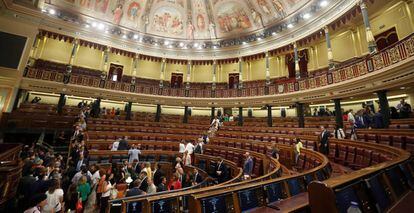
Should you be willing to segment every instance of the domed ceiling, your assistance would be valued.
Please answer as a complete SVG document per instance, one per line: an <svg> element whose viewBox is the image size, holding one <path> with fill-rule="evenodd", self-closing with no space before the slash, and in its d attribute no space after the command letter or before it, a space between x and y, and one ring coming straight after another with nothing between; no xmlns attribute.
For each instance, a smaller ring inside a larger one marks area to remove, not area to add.
<svg viewBox="0 0 414 213"><path fill-rule="evenodd" d="M3 0L9 9L20 12L20 18L29 21L43 29L67 34L93 42L152 56L197 60L229 58L257 54L288 45L311 34L318 32L331 22L355 7L360 0L212 0L41 0L37 1L29 0Z"/></svg>
<svg viewBox="0 0 414 213"><path fill-rule="evenodd" d="M85 15L105 21L123 27L140 32L163 37L188 40L199 39L205 40L210 39L216 39L233 37L259 30L276 22L278 22L291 15L308 4L312 0L51 0L46 2L59 8L64 8L73 10Z"/></svg>

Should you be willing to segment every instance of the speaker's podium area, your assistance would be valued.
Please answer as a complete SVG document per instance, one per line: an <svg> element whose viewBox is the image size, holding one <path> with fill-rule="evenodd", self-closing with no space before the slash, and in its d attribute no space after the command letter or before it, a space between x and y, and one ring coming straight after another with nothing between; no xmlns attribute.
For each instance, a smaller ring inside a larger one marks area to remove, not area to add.
<svg viewBox="0 0 414 213"><path fill-rule="evenodd" d="M414 2L401 0L108 0L0 0L0 212L35 213L249 213L291 212L308 213L401 213L412 212L414 197L414 68Z"/></svg>

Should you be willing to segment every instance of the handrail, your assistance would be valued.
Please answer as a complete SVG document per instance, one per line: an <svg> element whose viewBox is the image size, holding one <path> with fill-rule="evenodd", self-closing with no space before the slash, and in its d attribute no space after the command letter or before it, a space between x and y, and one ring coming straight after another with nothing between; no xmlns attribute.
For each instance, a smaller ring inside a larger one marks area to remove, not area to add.
<svg viewBox="0 0 414 213"><path fill-rule="evenodd" d="M368 167L346 174L337 177L331 178L322 182L314 182L310 184L308 189L309 195L309 205L312 211L318 212L322 210L329 212L339 212L336 205L335 194L334 189L351 184L359 180L362 180L367 177L378 173L386 169L391 168L399 164L406 162L411 158L410 154L406 151L392 147L379 144L375 144L379 149L384 151L388 149L388 151L393 153L394 158L389 161L384 162ZM394 189L390 188L390 193L394 196ZM324 202L319 201L322 196L325 199ZM360 145L362 144L367 145L367 144L363 142L358 144ZM390 184L385 180L386 185ZM398 198L394 197L397 202Z"/></svg>

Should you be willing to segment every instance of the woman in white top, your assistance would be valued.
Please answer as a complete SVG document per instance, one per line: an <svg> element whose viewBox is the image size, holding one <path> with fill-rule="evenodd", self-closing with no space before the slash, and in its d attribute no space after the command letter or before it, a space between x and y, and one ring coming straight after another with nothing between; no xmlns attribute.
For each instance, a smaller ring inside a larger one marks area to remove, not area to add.
<svg viewBox="0 0 414 213"><path fill-rule="evenodd" d="M186 141L182 140L179 145L179 153L184 153L185 149L186 149L185 142Z"/></svg>
<svg viewBox="0 0 414 213"><path fill-rule="evenodd" d="M188 152L187 149L184 153L183 160L184 160L184 164L187 165L191 165L191 156Z"/></svg>
<svg viewBox="0 0 414 213"><path fill-rule="evenodd" d="M59 180L55 179L53 179L51 184L49 187L48 191L45 193L47 197L47 203L42 210L42 212L47 213L53 212L56 213L62 211L62 204L64 196L64 192L63 191L60 187L60 183Z"/></svg>
<svg viewBox="0 0 414 213"><path fill-rule="evenodd" d="M115 188L115 183L113 186L112 183L114 175L111 173L109 176L108 180L105 180L103 184L103 189L101 197L101 200L100 205L101 203L100 209L100 213L105 213L107 208L109 199L111 194L111 189Z"/></svg>

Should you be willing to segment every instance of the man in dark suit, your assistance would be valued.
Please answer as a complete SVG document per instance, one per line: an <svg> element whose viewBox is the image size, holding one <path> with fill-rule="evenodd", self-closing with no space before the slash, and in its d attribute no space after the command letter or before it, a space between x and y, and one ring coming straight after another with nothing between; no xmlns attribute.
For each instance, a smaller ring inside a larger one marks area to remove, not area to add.
<svg viewBox="0 0 414 213"><path fill-rule="evenodd" d="M161 177L165 176L165 172L161 170L161 164L156 163L155 167L154 176L153 174L154 183L157 187L161 182Z"/></svg>
<svg viewBox="0 0 414 213"><path fill-rule="evenodd" d="M321 126L321 133L319 137L320 137L319 144L319 151L324 154L327 155L329 154L329 139L330 133L326 130L324 126Z"/></svg>
<svg viewBox="0 0 414 213"><path fill-rule="evenodd" d="M218 163L216 171L218 182L221 183L225 182L227 177L227 170L226 166L223 161L224 161L223 158L220 158Z"/></svg>
<svg viewBox="0 0 414 213"><path fill-rule="evenodd" d="M197 169L198 168L194 168L194 169L193 173L194 172L192 180L192 185L196 185L202 182L203 180L202 176L200 175Z"/></svg>
<svg viewBox="0 0 414 213"><path fill-rule="evenodd" d="M88 165L87 159L85 159L83 154L82 154L78 156L80 157L79 158L77 162L76 163L76 171L80 171L83 164L84 165Z"/></svg>
<svg viewBox="0 0 414 213"><path fill-rule="evenodd" d="M118 149L116 150L127 150L129 149L127 139L128 141L128 136L124 136L123 139L122 138L119 142Z"/></svg>
<svg viewBox="0 0 414 213"><path fill-rule="evenodd" d="M244 155L246 159L243 166L243 174L245 179L250 179L253 171L253 159L251 157L249 152L246 152Z"/></svg>
<svg viewBox="0 0 414 213"><path fill-rule="evenodd" d="M165 176L161 176L163 177L160 177L161 182L158 186L157 184L157 192L161 192L166 191L168 190L167 185L167 181Z"/></svg>
<svg viewBox="0 0 414 213"><path fill-rule="evenodd" d="M146 192L140 189L141 182L142 181L138 179L133 182L133 188L128 190L126 193L126 197L137 196L146 194ZM143 209L142 208L141 202L130 202L127 207L127 212L139 212Z"/></svg>

